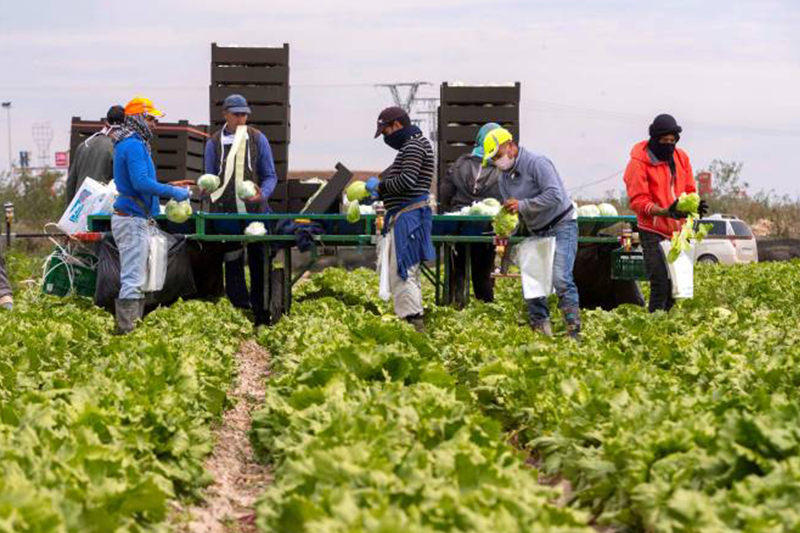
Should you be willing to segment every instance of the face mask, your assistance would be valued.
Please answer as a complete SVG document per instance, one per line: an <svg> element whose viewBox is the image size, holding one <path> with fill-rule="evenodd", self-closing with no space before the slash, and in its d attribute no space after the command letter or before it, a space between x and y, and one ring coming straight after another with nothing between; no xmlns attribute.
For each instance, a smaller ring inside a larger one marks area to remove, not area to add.
<svg viewBox="0 0 800 533"><path fill-rule="evenodd" d="M511 169L515 164L515 158L512 158L505 154L494 161L494 165L501 170L505 172Z"/></svg>
<svg viewBox="0 0 800 533"><path fill-rule="evenodd" d="M384 135L383 138L384 142L390 147L396 150L400 150L406 139L406 132L402 129L387 135Z"/></svg>
<svg viewBox="0 0 800 533"><path fill-rule="evenodd" d="M675 148L675 144L663 144L655 140L651 139L648 143L648 147L658 160L666 162L672 161L674 153Z"/></svg>

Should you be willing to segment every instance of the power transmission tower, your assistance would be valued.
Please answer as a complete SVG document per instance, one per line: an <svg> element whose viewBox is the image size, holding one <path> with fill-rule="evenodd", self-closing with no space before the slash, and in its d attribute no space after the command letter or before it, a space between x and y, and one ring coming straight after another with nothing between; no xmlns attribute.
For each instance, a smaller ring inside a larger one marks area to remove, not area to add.
<svg viewBox="0 0 800 533"><path fill-rule="evenodd" d="M403 82L384 84L378 84L374 87L383 87L388 88L393 98L395 105L401 108L411 115L412 111L417 100L416 96L420 86L431 85L431 83L422 81L416 81L412 82ZM405 98L401 97L400 88L408 88L408 92Z"/></svg>
<svg viewBox="0 0 800 533"><path fill-rule="evenodd" d="M40 123L34 123L32 127L32 135L38 150L39 165L43 170L49 166L49 160L50 148L53 137L53 130L50 122L42 122Z"/></svg>
<svg viewBox="0 0 800 533"><path fill-rule="evenodd" d="M418 110L417 113L426 117L425 120L428 124L429 138L432 144L435 154L438 149L438 110L440 99L438 98L427 98L417 98L416 101L422 104L422 109Z"/></svg>

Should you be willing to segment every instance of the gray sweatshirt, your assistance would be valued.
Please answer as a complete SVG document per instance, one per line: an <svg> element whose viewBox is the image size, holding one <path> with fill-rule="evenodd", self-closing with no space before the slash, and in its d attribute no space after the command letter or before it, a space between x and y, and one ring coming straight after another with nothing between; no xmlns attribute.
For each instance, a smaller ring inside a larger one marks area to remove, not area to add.
<svg viewBox="0 0 800 533"><path fill-rule="evenodd" d="M511 170L502 173L499 180L500 190L504 201L512 198L519 200L519 212L526 225L532 233L543 229L552 223L559 216L566 213L565 218L573 208L573 204L553 163L547 157L528 151L520 146L519 152L515 165Z"/></svg>
<svg viewBox="0 0 800 533"><path fill-rule="evenodd" d="M113 179L114 142L108 135L98 134L84 142L80 143L72 156L72 160L66 184L66 200L68 205L87 176L103 184L108 183Z"/></svg>

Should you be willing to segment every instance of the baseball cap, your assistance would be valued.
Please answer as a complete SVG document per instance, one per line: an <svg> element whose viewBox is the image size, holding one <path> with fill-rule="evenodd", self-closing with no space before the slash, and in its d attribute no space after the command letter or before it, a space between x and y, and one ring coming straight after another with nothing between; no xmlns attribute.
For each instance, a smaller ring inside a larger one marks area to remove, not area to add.
<svg viewBox="0 0 800 533"><path fill-rule="evenodd" d="M383 128L397 120L408 116L407 112L400 107L396 106L392 106L384 109L379 115L377 122L377 126L374 138L377 138L382 132Z"/></svg>
<svg viewBox="0 0 800 533"><path fill-rule="evenodd" d="M151 100L144 97L139 96L135 97L126 104L124 111L126 115L133 115L144 114L160 118L165 117L164 113L156 108Z"/></svg>
<svg viewBox="0 0 800 533"><path fill-rule="evenodd" d="M488 132L484 140L483 145L484 154L483 157L483 166L486 166L489 160L495 156L502 145L510 141L513 141L513 135L506 129L501 127Z"/></svg>

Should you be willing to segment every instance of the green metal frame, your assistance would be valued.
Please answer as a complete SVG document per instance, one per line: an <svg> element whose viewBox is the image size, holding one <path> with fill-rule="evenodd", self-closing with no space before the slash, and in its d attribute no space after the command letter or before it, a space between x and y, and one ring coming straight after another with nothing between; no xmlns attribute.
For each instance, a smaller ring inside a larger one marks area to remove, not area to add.
<svg viewBox="0 0 800 533"><path fill-rule="evenodd" d="M259 236L206 234L207 221L228 220L268 222L286 220L333 221L346 222L346 216L338 214L227 214L196 212L191 216L195 223L195 233L185 236L189 239L210 242L239 242L247 244L263 243L265 250L265 309L269 308L271 301L271 289L273 265L272 256L273 246L280 246L284 251L284 279L283 295L285 312L290 312L292 300L292 288L317 261L316 246L312 247L311 260L293 278L291 252L296 237L289 235L268 235ZM469 253L470 244L494 242L494 234L484 235L433 235L432 239L436 252L433 270L427 265L422 265L422 273L435 286L435 300L437 305L451 303L453 296L450 292L451 254L455 244L465 244ZM319 235L314 237L315 244L334 247L343 246L354 247L374 246L376 237L375 215L362 215L360 222L364 226L363 234L354 235ZM621 222L636 226L636 216L620 216L616 217L578 217L579 226L589 226L594 232ZM489 223L493 218L487 216L434 215L433 222L464 223L476 222ZM578 243L618 243L617 237L590 236L579 236ZM94 223L108 221L110 215L91 215L89 219L89 230L94 231ZM471 258L468 252L466 258L467 280L471 278ZM510 246L523 241L525 237L510 237L509 241ZM156 220L166 220L163 215Z"/></svg>

